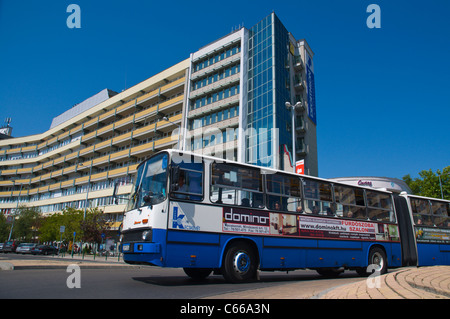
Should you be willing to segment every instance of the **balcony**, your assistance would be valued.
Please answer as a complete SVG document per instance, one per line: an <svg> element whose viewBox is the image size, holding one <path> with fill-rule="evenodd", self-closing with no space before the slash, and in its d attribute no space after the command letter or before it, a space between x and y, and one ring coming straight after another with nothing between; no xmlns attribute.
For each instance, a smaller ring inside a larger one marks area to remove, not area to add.
<svg viewBox="0 0 450 319"><path fill-rule="evenodd" d="M304 133L306 130L306 123L303 117L304 116L298 115L297 116L295 120L295 128L297 133Z"/></svg>
<svg viewBox="0 0 450 319"><path fill-rule="evenodd" d="M199 89L192 91L191 92L189 96L190 100L195 98L226 87L239 82L240 78L240 73L237 73L220 80L216 82L205 86Z"/></svg>
<svg viewBox="0 0 450 319"><path fill-rule="evenodd" d="M301 77L297 77L297 75L294 79L294 86L295 90L300 91L304 89L303 80Z"/></svg>
<svg viewBox="0 0 450 319"><path fill-rule="evenodd" d="M111 154L110 159L111 163L113 161L117 161L123 159L128 158L130 154L130 149L127 149L125 150Z"/></svg>
<svg viewBox="0 0 450 319"><path fill-rule="evenodd" d="M300 56L294 56L294 66L295 70L299 71L303 69L303 63Z"/></svg>
<svg viewBox="0 0 450 319"><path fill-rule="evenodd" d="M131 148L131 156L136 156L140 155L141 156L146 155L150 155L153 151L153 143L151 142L146 144L141 145Z"/></svg>
<svg viewBox="0 0 450 319"><path fill-rule="evenodd" d="M205 114L211 113L235 104L239 104L240 94L236 94L232 96L206 105L189 111L188 117L193 118L201 116Z"/></svg>
<svg viewBox="0 0 450 319"><path fill-rule="evenodd" d="M300 101L297 101L295 105L296 106L295 111L296 109L296 112L300 113L304 112L305 108L304 102Z"/></svg>
<svg viewBox="0 0 450 319"><path fill-rule="evenodd" d="M305 156L307 153L307 147L302 138L301 140L297 140L296 147L296 154L298 155Z"/></svg>
<svg viewBox="0 0 450 319"><path fill-rule="evenodd" d="M235 62L240 60L240 53L236 53L236 54L224 59L198 71L191 74L191 80L195 80L208 74L214 72L219 69L227 66L230 65Z"/></svg>

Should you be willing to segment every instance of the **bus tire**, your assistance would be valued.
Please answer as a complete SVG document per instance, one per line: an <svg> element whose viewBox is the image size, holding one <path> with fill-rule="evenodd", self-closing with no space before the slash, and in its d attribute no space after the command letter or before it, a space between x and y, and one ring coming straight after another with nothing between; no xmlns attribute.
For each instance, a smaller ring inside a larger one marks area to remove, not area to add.
<svg viewBox="0 0 450 319"><path fill-rule="evenodd" d="M256 255L253 248L249 244L242 242L237 242L232 244L227 250L225 254L221 269L224 277L226 281L233 283L249 282L256 279L257 270L258 264Z"/></svg>
<svg viewBox="0 0 450 319"><path fill-rule="evenodd" d="M183 268L184 271L186 275L193 279L197 280L201 280L206 278L211 274L212 270L213 269L205 268Z"/></svg>
<svg viewBox="0 0 450 319"><path fill-rule="evenodd" d="M379 275L383 275L383 274L387 273L388 264L387 263L387 258L386 254L382 248L380 247L375 246L370 249L369 254L368 263L368 267L355 269L360 276L367 276L376 271L377 271ZM376 265L375 268L370 265Z"/></svg>

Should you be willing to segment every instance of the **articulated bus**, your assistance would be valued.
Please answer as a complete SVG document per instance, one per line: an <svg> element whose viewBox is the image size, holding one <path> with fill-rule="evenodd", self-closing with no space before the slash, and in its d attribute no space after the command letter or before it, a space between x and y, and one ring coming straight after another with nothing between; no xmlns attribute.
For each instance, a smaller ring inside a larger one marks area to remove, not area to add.
<svg viewBox="0 0 450 319"><path fill-rule="evenodd" d="M334 276L347 269L355 270L361 275L367 275L372 268L383 274L391 267L450 264L450 201L399 194L365 187L357 187L313 177L291 173L175 150L167 150L156 154L139 165L121 232L121 247L125 263L183 268L188 276L198 279L205 278L212 273L222 274L227 281L237 283L256 279L258 271L314 269L321 275Z"/></svg>

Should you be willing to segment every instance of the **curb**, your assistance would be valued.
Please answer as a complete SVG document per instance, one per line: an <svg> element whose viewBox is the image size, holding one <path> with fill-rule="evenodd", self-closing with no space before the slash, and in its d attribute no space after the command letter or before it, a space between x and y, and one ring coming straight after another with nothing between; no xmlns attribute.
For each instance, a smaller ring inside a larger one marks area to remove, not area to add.
<svg viewBox="0 0 450 319"><path fill-rule="evenodd" d="M378 277L379 283L379 287L369 287L366 280L329 289L314 296L319 299L450 299L450 266L430 266L428 267L411 267L400 269Z"/></svg>
<svg viewBox="0 0 450 319"><path fill-rule="evenodd" d="M0 271L5 270L30 270L35 269L39 270L46 269L66 269L70 265L76 265L83 269L139 269L143 267L139 265L131 265L123 263L117 263L111 262L111 263L79 260L77 259L72 260L53 260L50 262L42 261L16 260L0 261Z"/></svg>
<svg viewBox="0 0 450 319"><path fill-rule="evenodd" d="M1 269L4 270L29 270L58 269L67 269L68 266L74 264L78 266L82 269L130 269L134 268L139 269L142 267L130 265L122 265L118 266L110 265L90 265L75 263L67 263L69 264L59 265L22 265L16 266L12 265L12 269Z"/></svg>
<svg viewBox="0 0 450 319"><path fill-rule="evenodd" d="M14 270L15 268L13 264L6 262L0 262L0 270Z"/></svg>

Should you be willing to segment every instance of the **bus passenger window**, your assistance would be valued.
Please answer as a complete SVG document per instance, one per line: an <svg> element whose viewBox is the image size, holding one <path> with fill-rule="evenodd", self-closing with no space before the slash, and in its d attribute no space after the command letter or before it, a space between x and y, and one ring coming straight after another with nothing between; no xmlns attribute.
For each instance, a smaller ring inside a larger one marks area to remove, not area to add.
<svg viewBox="0 0 450 319"><path fill-rule="evenodd" d="M202 201L203 197L203 163L200 163L192 161L192 163L181 163L176 165L172 163L171 186L171 197L177 199L189 200L196 201Z"/></svg>
<svg viewBox="0 0 450 319"><path fill-rule="evenodd" d="M266 180L267 204L269 209L277 211L285 211L296 212L302 209L301 205L298 204L301 203L301 195L300 180L298 177L281 174L266 174Z"/></svg>
<svg viewBox="0 0 450 319"><path fill-rule="evenodd" d="M305 201L305 212L311 214L315 215L332 216L336 216L336 211L335 207L333 203L332 194L332 187L330 183L306 179L303 179L303 186Z"/></svg>
<svg viewBox="0 0 450 319"><path fill-rule="evenodd" d="M259 169L238 165L223 163L212 163L211 168L211 189L210 200L215 203L241 206L243 207L260 208L264 207L262 184L262 176Z"/></svg>
<svg viewBox="0 0 450 319"><path fill-rule="evenodd" d="M419 198L410 198L411 207L414 218L415 225L428 226L433 226L433 222L431 214L431 208L430 203L428 200Z"/></svg>
<svg viewBox="0 0 450 319"><path fill-rule="evenodd" d="M448 203L441 202L435 201L430 201L433 215L433 222L435 226L440 227L448 227L448 220L449 222L447 208L448 207Z"/></svg>
<svg viewBox="0 0 450 319"><path fill-rule="evenodd" d="M428 200L422 199L411 198L411 205L412 211L413 213L422 214L430 214L430 206Z"/></svg>
<svg viewBox="0 0 450 319"><path fill-rule="evenodd" d="M352 187L336 185L334 185L334 189L335 199L337 206L337 210L336 214L340 217L356 219L367 219L366 214L366 209L364 199L364 190Z"/></svg>
<svg viewBox="0 0 450 319"><path fill-rule="evenodd" d="M384 193L373 191L366 190L366 194L367 202L368 209L369 219L375 221L391 222L395 222L395 217L393 211L392 203L390 195Z"/></svg>

